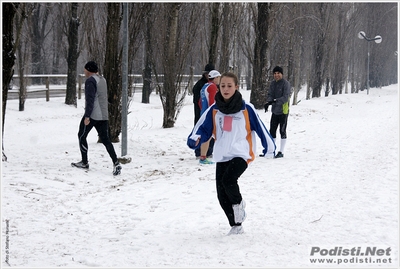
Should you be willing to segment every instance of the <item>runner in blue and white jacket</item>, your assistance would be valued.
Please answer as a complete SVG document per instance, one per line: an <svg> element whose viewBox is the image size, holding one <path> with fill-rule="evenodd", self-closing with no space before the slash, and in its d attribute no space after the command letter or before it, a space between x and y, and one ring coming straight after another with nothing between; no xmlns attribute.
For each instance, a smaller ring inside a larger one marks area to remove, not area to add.
<svg viewBox="0 0 400 269"><path fill-rule="evenodd" d="M226 73L221 76L220 83L220 89L215 96L215 103L204 112L190 134L187 140L187 144L190 148L195 149L202 143L208 140L211 136L215 139L213 159L216 163L216 179L218 200L228 219L229 223L232 228L229 234L236 234L243 233L242 223L246 217L244 209L245 203L242 198L237 181L241 175L247 168L249 163L255 159L256 149L256 145L255 132L258 135L264 148L263 152L265 157L274 158L276 146L269 132L259 117L253 105L242 99L242 96L238 90L238 79L236 75L232 73Z"/></svg>

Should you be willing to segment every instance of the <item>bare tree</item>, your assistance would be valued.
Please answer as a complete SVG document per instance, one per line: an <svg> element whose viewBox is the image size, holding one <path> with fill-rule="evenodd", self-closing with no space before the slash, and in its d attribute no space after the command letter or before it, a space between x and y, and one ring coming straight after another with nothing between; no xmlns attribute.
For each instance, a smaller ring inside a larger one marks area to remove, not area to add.
<svg viewBox="0 0 400 269"><path fill-rule="evenodd" d="M108 17L107 7L109 6L105 3L83 3L83 8L86 12L85 11L85 16L82 17L82 30L84 38L84 45L82 46L85 51L83 54L84 59L83 64L89 60L96 60L100 66L100 73L102 73L106 50L106 42L107 32L106 32L108 20L107 15Z"/></svg>
<svg viewBox="0 0 400 269"><path fill-rule="evenodd" d="M175 83L178 73L176 68L168 68L171 67L178 67L176 55L177 47L178 18L180 7L181 9L181 4L168 4L167 13L167 24L164 49L165 55L163 62L164 70L164 81L163 86L160 90L160 97L163 105L164 111L163 124L163 128L169 128L173 127L176 119L175 115L177 91Z"/></svg>
<svg viewBox="0 0 400 269"><path fill-rule="evenodd" d="M327 29L331 20L330 8L330 4L322 3L317 3L315 7L316 7L316 17L315 21L316 23L315 32L315 36L313 52L314 52L313 63L313 69L315 71L312 77L311 85L312 91L312 97L321 97L321 91L327 68L323 64L326 59L324 58L328 56L326 52L326 45L327 35L329 32Z"/></svg>
<svg viewBox="0 0 400 269"><path fill-rule="evenodd" d="M258 109L262 108L265 102L268 87L267 82L268 61L267 57L268 43L268 31L270 16L270 10L273 4L271 3L257 3L258 9L256 29L256 39L254 49L253 67L252 90L250 96L250 102Z"/></svg>
<svg viewBox="0 0 400 269"><path fill-rule="evenodd" d="M145 3L148 7L148 12L146 16L145 17L145 22L146 26L145 31L145 66L143 72L143 80L142 99L142 103L149 103L150 101L150 96L152 89L151 90L152 80L152 71L151 62L152 52L152 45L151 45L153 26L153 12L152 3Z"/></svg>
<svg viewBox="0 0 400 269"><path fill-rule="evenodd" d="M68 53L67 60L68 68L67 87L65 100L65 104L69 105L73 105L77 107L76 85L77 83L77 62L79 55L78 40L79 42L78 35L78 28L80 24L80 21L78 17L78 3L71 3L70 17L68 35Z"/></svg>
<svg viewBox="0 0 400 269"><path fill-rule="evenodd" d="M178 114L180 102L185 90L181 86L183 82L183 74L199 74L206 62L214 63L222 73L234 65L238 75L247 71L247 88L252 89L250 100L258 109L264 103L271 75L268 71L272 65L282 65L295 90L293 104L297 104L297 94L301 86L307 84L311 92L305 98L319 97L323 87L326 93L340 94L348 79L352 94L365 89L367 84L367 42L356 38L357 32L364 30L370 36L380 35L384 38L381 44L370 43L370 86L375 87L397 83L397 3L252 3L180 3L177 15L177 31L173 31L173 26L171 3L129 3L129 74L146 72L145 84L150 82L151 73L157 74L156 82L165 99L167 91L172 91L167 103L165 126L171 126ZM21 47L15 46L17 55L16 67L21 75L30 71L36 73L67 72L68 55L67 38L71 3L23 3L34 8L32 14L26 13L29 20L22 28ZM110 133L115 139L118 135L119 116L120 65L122 49L119 26L122 17L119 12L110 17L110 3L79 3L79 12L84 12L84 16L77 15L82 22L80 26L78 66L92 59L99 63L100 73L110 68L105 75L111 87L110 98L116 107L110 110L110 126L116 126ZM171 63L171 51L167 49L167 44L175 46L175 57ZM22 81L21 94L21 110L24 104L24 81ZM166 33L176 33L175 45ZM148 10L149 5L155 9L153 17ZM128 88L132 89L132 76ZM148 27L147 34L141 28ZM175 104L176 109L167 109ZM144 100L148 94L145 89ZM18 25L19 17L14 21Z"/></svg>
<svg viewBox="0 0 400 269"><path fill-rule="evenodd" d="M28 55L27 48L28 48L27 44L28 44L27 40L22 40L20 37L18 42L15 43L16 51L19 56L17 58L18 66L17 71L18 69L19 83L19 111L24 111L25 107L25 103L27 94L26 81L25 76L24 78L26 64L24 63L28 62ZM15 20L16 18L16 23L17 33L20 33L22 28L24 27L24 22L28 16L28 14L31 14L31 10L28 8L32 6L28 3L21 3L18 10L19 11L16 15Z"/></svg>
<svg viewBox="0 0 400 269"><path fill-rule="evenodd" d="M152 3L128 3L128 11L129 15L128 26L129 35L128 58L128 74L133 74L135 71L135 67L140 67L140 73L143 72L143 61L139 61L138 57L140 57L145 53L137 54L142 51L140 50L145 41L145 37L144 30L145 32L146 23L143 23L144 18L149 17L149 13L151 12ZM133 87L134 79L132 76L128 76L128 96L133 96ZM131 97L128 101L128 106L130 105Z"/></svg>
<svg viewBox="0 0 400 269"><path fill-rule="evenodd" d="M51 3L33 3L34 7L33 10L33 14L29 17L30 21L29 26L30 24L31 44L32 74L45 74L46 64L43 60L45 55L45 40L51 29L49 29L48 24L49 15L50 15L53 4ZM39 84L43 83L41 78L32 78L33 84Z"/></svg>
<svg viewBox="0 0 400 269"><path fill-rule="evenodd" d="M106 50L104 68L104 76L107 81L108 88L109 110L109 116L110 138L112 142L119 142L119 135L121 132L121 119L122 103L121 105L122 87L121 62L120 32L122 17L122 4L118 3L107 3L107 9Z"/></svg>
<svg viewBox="0 0 400 269"><path fill-rule="evenodd" d="M238 75L238 68L236 60L237 56L236 54L238 50L239 46L238 45L239 39L237 34L239 25L243 15L238 9L241 4L237 3L224 3L222 7L221 19L222 33L219 35L221 39L220 46L220 63L218 69L223 72L229 71L233 71Z"/></svg>
<svg viewBox="0 0 400 269"><path fill-rule="evenodd" d="M2 77L3 81L2 106L2 160L5 161L7 160L4 150L4 128L5 120L6 108L8 93L9 86L13 76L14 70L15 58L14 35L14 17L17 11L19 4L17 3L2 3L3 7L3 30L2 28L3 37L2 41L3 45L3 49L2 53L3 57L3 70Z"/></svg>
<svg viewBox="0 0 400 269"><path fill-rule="evenodd" d="M220 18L220 13L219 8L220 10L220 3L218 2L214 2L216 3L212 3L211 24L210 42L209 51L209 58L208 63L215 64L216 64L217 60L217 53L218 37L220 25L219 16Z"/></svg>
<svg viewBox="0 0 400 269"><path fill-rule="evenodd" d="M160 42L152 42L153 48L152 64L157 86L164 111L162 128L169 128L174 127L175 122L184 103L184 100L188 90L187 86L183 88L184 78L184 71L190 69L190 66L186 64L193 49L193 43L196 38L196 31L198 18L194 4L190 3L185 4L181 3L168 3L164 4L154 4L155 10L159 15L154 22L154 37L158 36Z"/></svg>
<svg viewBox="0 0 400 269"><path fill-rule="evenodd" d="M239 41L238 41L241 52L247 61L246 71L247 69L246 78L246 86L247 90L251 90L252 74L252 68L254 63L253 60L253 56L255 44L254 45L255 36L256 20L252 18L257 17L256 12L257 14L257 8L256 3L243 3L243 12L241 15L241 19L243 23L241 33L238 37Z"/></svg>

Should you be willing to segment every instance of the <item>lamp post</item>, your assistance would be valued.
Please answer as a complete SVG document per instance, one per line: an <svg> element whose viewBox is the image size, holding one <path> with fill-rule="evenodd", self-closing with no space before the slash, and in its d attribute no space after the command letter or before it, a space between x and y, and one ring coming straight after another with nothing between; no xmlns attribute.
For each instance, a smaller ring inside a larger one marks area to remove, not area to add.
<svg viewBox="0 0 400 269"><path fill-rule="evenodd" d="M369 94L369 87L370 89L369 80L369 57L370 53L369 52L369 43L370 45L369 41L375 41L375 43L379 43L378 44L382 42L382 37L378 35L373 38L368 38L365 33L366 32L360 31L358 34L358 38L362 39L366 39L364 40L368 41L368 57L367 62L368 60L367 66L368 64L367 71L367 94Z"/></svg>

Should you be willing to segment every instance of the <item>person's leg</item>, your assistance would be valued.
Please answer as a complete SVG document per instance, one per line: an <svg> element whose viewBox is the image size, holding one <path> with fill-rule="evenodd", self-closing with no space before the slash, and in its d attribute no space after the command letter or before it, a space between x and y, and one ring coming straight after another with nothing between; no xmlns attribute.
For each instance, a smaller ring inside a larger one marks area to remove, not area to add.
<svg viewBox="0 0 400 269"><path fill-rule="evenodd" d="M209 142L209 147L207 153L207 157L209 157L213 155L213 150L215 139L213 138L211 138Z"/></svg>
<svg viewBox="0 0 400 269"><path fill-rule="evenodd" d="M201 111L199 105L196 103L194 103L194 126L197 123L200 118L200 113Z"/></svg>
<svg viewBox="0 0 400 269"><path fill-rule="evenodd" d="M288 114L282 114L284 115L280 115L279 127L281 139L280 147L280 151L282 154L282 156L284 152L287 139L286 128L287 126Z"/></svg>
<svg viewBox="0 0 400 269"><path fill-rule="evenodd" d="M118 163L118 159L114 148L112 143L109 137L108 128L108 121L97 121L95 125L95 127L101 140L101 141L105 147L114 164Z"/></svg>
<svg viewBox="0 0 400 269"><path fill-rule="evenodd" d="M93 127L93 122L94 121L90 120L90 123L87 125L84 124L84 117L82 117L79 127L78 135L80 152L81 152L81 160L83 164L87 164L88 162L88 148L87 137L89 133Z"/></svg>
<svg viewBox="0 0 400 269"><path fill-rule="evenodd" d="M240 225L240 224L235 222L233 206L242 202L242 198L239 187L238 182L239 178L247 168L248 165L246 161L241 158L235 158L227 162L221 163L217 163L216 177L217 185L217 189L218 199L222 208L226 215L231 226Z"/></svg>
<svg viewBox="0 0 400 269"><path fill-rule="evenodd" d="M200 109L197 103L194 103L194 126L197 123L200 117ZM195 158L200 157L200 148L196 148L198 149L195 149Z"/></svg>
<svg viewBox="0 0 400 269"><path fill-rule="evenodd" d="M276 139L276 133L279 123L279 119L277 115L273 114L271 115L270 126L270 130L269 130L271 135L273 139Z"/></svg>
<svg viewBox="0 0 400 269"><path fill-rule="evenodd" d="M209 146L211 138L209 140L205 142L200 145L200 163L207 164L211 164L214 163L208 160L207 159L207 155L209 148Z"/></svg>
<svg viewBox="0 0 400 269"><path fill-rule="evenodd" d="M229 165L229 162L218 162L216 165L216 184L217 196L219 203L228 219L230 226L231 226L235 225L234 220L232 204L230 201L225 189L223 182L223 178L226 171Z"/></svg>

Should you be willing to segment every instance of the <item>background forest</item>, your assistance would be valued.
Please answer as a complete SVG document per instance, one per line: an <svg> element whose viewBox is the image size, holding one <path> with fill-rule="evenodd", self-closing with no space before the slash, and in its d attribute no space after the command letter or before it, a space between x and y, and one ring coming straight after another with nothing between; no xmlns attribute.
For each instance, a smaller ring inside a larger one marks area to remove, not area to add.
<svg viewBox="0 0 400 269"><path fill-rule="evenodd" d="M27 81L23 79L12 80L13 75L40 74L68 74L65 104L77 105L77 80L88 60L96 60L109 85L111 139L116 142L121 130L121 106L123 63L124 8L127 9L128 63L128 74L138 74L142 76L143 87L142 102L149 103L150 93L154 90L159 91L164 111L163 128L173 127L181 108L184 97L192 91L190 87L196 79L192 75L201 75L206 63L213 63L221 73L229 70L238 74L247 90L251 90L250 100L257 109L264 104L273 66L278 65L284 67L284 75L290 82L293 88L292 104L297 105L297 94L302 85L306 85L308 99L343 93L356 93L367 88L367 71L369 67L369 87L380 87L397 83L398 17L398 2L360 3L284 3L231 2L187 3L96 3L32 2L8 3L2 2L3 28L3 131L8 89L12 83L18 83L20 92L20 110L24 109ZM380 44L357 38L360 31L364 31L369 39L378 35L383 38ZM129 76L128 95L132 96L133 76ZM32 78L29 84L43 84L40 78Z"/></svg>

